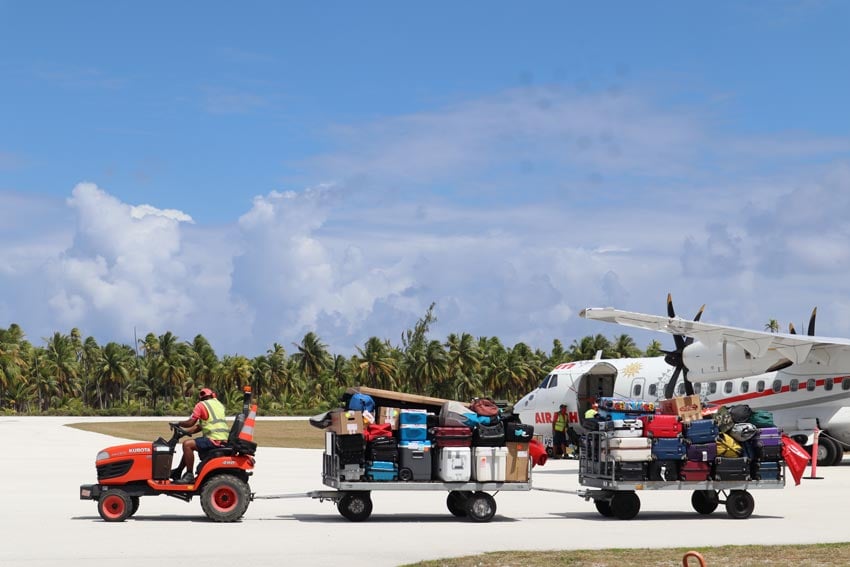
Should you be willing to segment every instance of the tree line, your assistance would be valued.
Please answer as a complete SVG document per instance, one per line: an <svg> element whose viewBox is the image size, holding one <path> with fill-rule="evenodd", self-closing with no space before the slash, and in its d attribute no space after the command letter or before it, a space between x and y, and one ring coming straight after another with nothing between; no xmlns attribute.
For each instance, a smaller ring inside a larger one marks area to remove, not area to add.
<svg viewBox="0 0 850 567"><path fill-rule="evenodd" d="M435 319L432 305L414 327L402 333L399 344L373 336L350 357L331 353L316 333L309 332L289 350L275 342L264 354L250 358L238 354L219 356L201 333L185 342L169 331L161 335L149 333L134 346L112 342L102 346L91 336L83 338L78 328L45 338L43 347L31 344L18 324L0 329L0 412L9 414L104 415L182 415L194 405L197 391L203 386L212 387L231 412L239 411L242 386L251 385L262 414L308 414L336 406L347 387L365 386L460 400L484 395L513 402L535 387L542 377L558 364L571 361L592 359L600 349L605 359L661 355L661 344L654 340L643 353L625 333L610 340L602 335L588 336L573 341L567 349L557 338L548 353L520 342L508 347L496 337L474 337L468 333L449 334L444 341L428 338L428 330Z"/></svg>

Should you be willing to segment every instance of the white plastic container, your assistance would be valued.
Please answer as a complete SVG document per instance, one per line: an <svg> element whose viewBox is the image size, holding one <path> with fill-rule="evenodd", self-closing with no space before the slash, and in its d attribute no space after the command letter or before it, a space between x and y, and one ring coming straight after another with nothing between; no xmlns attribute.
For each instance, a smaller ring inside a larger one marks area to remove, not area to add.
<svg viewBox="0 0 850 567"><path fill-rule="evenodd" d="M472 469L471 465L472 455L470 447L444 447L437 450L437 475L439 479L445 482L468 482L471 477Z"/></svg>
<svg viewBox="0 0 850 567"><path fill-rule="evenodd" d="M505 482L507 459L507 447L475 447L473 451L474 462L472 467L473 479L478 482Z"/></svg>

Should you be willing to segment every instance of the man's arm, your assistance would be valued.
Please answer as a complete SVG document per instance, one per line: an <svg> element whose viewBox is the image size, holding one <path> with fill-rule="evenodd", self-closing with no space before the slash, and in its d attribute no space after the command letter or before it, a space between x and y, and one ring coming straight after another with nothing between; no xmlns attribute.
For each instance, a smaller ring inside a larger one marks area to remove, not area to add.
<svg viewBox="0 0 850 567"><path fill-rule="evenodd" d="M199 432L201 428L197 418L191 417L186 420L182 421L176 423L177 426L187 431L188 433L193 434Z"/></svg>

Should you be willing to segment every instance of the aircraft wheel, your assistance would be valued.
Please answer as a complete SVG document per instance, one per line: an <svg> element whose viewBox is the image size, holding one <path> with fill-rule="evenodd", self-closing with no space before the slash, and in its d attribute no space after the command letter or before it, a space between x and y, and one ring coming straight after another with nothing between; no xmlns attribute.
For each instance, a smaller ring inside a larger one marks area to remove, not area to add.
<svg viewBox="0 0 850 567"><path fill-rule="evenodd" d="M495 500L490 494L483 492L475 492L467 498L466 507L467 516L473 521L478 522L488 522L494 517L496 510L496 504Z"/></svg>
<svg viewBox="0 0 850 567"><path fill-rule="evenodd" d="M719 504L719 498L717 494L714 490L699 490L693 492L691 502L694 510L703 515L708 515L715 511Z"/></svg>
<svg viewBox="0 0 850 567"><path fill-rule="evenodd" d="M130 512L128 517L132 517L138 511L140 502L140 497L138 496L132 496L130 497L131 501L131 507Z"/></svg>
<svg viewBox="0 0 850 567"><path fill-rule="evenodd" d="M638 515L640 508L640 498L633 492L627 492L616 492L612 498L610 505L613 515L619 519L624 520L629 520L634 518Z"/></svg>
<svg viewBox="0 0 850 567"><path fill-rule="evenodd" d="M597 510L602 516L607 517L613 517L613 512L609 501L599 499L595 499L594 503Z"/></svg>
<svg viewBox="0 0 850 567"><path fill-rule="evenodd" d="M98 512L102 519L107 522L121 522L128 518L131 514L132 504L130 497L124 490L118 489L110 489L101 494L98 503Z"/></svg>
<svg viewBox="0 0 850 567"><path fill-rule="evenodd" d="M817 466L830 466L834 463L838 449L837 445L828 437L823 436L818 439L818 443ZM805 447L811 456L812 455L813 445Z"/></svg>
<svg viewBox="0 0 850 567"><path fill-rule="evenodd" d="M341 515L352 522L358 522L365 521L371 515L373 507L369 492L347 492L339 501L337 507Z"/></svg>
<svg viewBox="0 0 850 567"><path fill-rule="evenodd" d="M732 490L729 494L726 500L726 509L729 516L735 519L745 519L749 517L754 510L754 500L752 496L749 492L742 490Z"/></svg>
<svg viewBox="0 0 850 567"><path fill-rule="evenodd" d="M234 522L243 516L248 507L250 500L250 492L247 483L232 474L224 474L215 477L204 483L201 493L201 506L207 517L216 522Z"/></svg>
<svg viewBox="0 0 850 567"><path fill-rule="evenodd" d="M468 498L468 493L460 491L450 491L447 497L447 507L451 514L457 517L467 517L466 502Z"/></svg>

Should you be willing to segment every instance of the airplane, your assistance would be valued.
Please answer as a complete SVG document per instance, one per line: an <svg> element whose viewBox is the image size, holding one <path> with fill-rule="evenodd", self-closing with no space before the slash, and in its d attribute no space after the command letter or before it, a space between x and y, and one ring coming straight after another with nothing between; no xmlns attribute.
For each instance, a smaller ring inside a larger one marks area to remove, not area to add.
<svg viewBox="0 0 850 567"><path fill-rule="evenodd" d="M581 418L594 399L604 396L655 401L693 393L699 395L704 405L724 405L747 404L753 409L772 411L776 425L811 452L815 429L819 428L817 466L839 465L850 442L850 340L814 336L815 311L810 319L808 336L797 335L792 325L788 334L755 331L699 322L702 309L693 321L676 318L668 295L668 317L640 314L609 308L587 308L579 314L584 318L673 334L677 350L655 357L575 361L556 366L535 389L513 405L522 422L535 425L535 435L541 435L547 445L551 445L553 417L562 403L567 404L570 429L579 435L585 433Z"/></svg>

